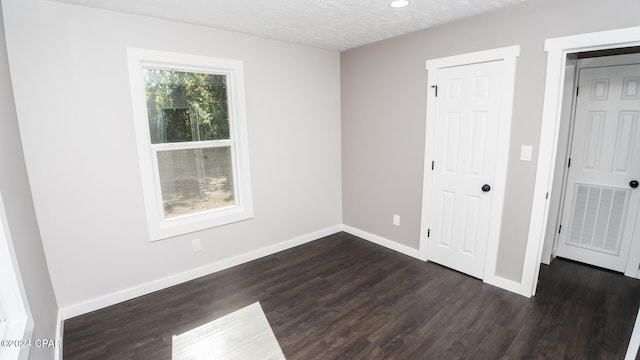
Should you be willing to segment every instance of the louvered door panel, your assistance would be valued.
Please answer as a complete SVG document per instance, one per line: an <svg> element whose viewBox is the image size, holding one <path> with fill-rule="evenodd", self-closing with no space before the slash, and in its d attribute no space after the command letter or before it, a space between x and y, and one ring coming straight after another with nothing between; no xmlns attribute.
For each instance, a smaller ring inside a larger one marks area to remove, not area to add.
<svg viewBox="0 0 640 360"><path fill-rule="evenodd" d="M582 184L576 184L572 223L568 241L573 245L615 255L619 254L623 231L622 226L630 191L626 189L619 189Z"/></svg>

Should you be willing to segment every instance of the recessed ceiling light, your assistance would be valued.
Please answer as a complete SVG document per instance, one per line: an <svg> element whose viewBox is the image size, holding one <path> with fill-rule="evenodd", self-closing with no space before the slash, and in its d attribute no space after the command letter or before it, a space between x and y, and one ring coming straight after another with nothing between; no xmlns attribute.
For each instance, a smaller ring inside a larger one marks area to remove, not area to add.
<svg viewBox="0 0 640 360"><path fill-rule="evenodd" d="M405 0L395 0L390 3L390 6L396 8L401 8L406 6L409 5L409 1Z"/></svg>

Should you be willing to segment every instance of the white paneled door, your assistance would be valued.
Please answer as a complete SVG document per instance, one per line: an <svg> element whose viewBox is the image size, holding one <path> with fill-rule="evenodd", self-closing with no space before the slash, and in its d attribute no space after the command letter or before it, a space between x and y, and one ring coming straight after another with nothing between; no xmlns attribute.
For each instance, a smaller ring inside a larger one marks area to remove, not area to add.
<svg viewBox="0 0 640 360"><path fill-rule="evenodd" d="M428 245L428 259L435 262L478 278L483 278L493 201L493 187L495 175L502 93L502 73L503 61L486 62L440 69L437 74L437 98L435 102L435 123L433 175L433 183L431 197L431 224Z"/></svg>
<svg viewBox="0 0 640 360"><path fill-rule="evenodd" d="M635 221L640 203L640 189L636 188L640 179L640 65L624 65L581 69L579 73L579 89L576 103L575 120L568 175L565 205L556 255L624 273L633 236Z"/></svg>

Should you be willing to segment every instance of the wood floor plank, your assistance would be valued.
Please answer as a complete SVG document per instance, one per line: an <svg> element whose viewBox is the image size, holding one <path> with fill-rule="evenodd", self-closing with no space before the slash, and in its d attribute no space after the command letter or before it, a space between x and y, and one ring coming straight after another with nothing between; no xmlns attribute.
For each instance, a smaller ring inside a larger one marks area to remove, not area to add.
<svg viewBox="0 0 640 360"><path fill-rule="evenodd" d="M607 271L559 259L541 269L537 296L530 299L484 284L480 281L433 263L425 263L344 233L340 233L223 271L65 321L64 359L171 359L172 337L207 323L259 300L287 359L619 359L624 357L640 302L640 281Z"/></svg>

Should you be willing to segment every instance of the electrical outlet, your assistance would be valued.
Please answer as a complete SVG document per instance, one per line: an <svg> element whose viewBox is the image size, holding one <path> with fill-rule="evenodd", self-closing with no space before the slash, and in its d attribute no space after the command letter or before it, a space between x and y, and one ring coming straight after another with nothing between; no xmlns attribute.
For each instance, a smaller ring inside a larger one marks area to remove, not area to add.
<svg viewBox="0 0 640 360"><path fill-rule="evenodd" d="M393 225L398 226L400 226L400 216L395 214L393 216Z"/></svg>
<svg viewBox="0 0 640 360"><path fill-rule="evenodd" d="M199 252L201 249L201 243L199 238L197 238L192 240L192 244L193 252Z"/></svg>

